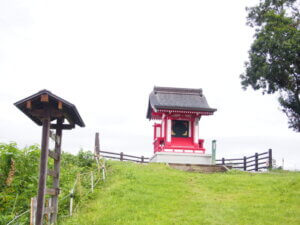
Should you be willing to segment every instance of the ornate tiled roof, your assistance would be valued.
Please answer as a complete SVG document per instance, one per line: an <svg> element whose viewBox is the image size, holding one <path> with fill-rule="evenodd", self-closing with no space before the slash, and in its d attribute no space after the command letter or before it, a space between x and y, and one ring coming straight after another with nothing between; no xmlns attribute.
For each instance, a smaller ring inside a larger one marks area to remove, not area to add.
<svg viewBox="0 0 300 225"><path fill-rule="evenodd" d="M202 92L202 89L177 88L169 87L154 87L153 91L150 93L147 114L147 118L150 119L152 110L156 112L160 110L177 110L192 111L196 111L211 112L212 113L216 111L216 109L210 108L205 97Z"/></svg>

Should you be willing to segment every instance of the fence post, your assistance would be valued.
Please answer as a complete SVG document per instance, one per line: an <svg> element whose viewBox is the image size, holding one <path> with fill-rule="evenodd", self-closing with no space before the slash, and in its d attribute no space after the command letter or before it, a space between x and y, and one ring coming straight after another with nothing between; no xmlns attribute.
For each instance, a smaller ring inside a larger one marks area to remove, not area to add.
<svg viewBox="0 0 300 225"><path fill-rule="evenodd" d="M225 165L225 158L222 158L222 165Z"/></svg>
<svg viewBox="0 0 300 225"><path fill-rule="evenodd" d="M255 153L255 171L258 171L258 153Z"/></svg>
<svg viewBox="0 0 300 225"><path fill-rule="evenodd" d="M38 198L34 197L32 199L31 197L31 202L30 217L30 225L35 225L35 221L37 220L35 220L36 212L37 203L37 199Z"/></svg>
<svg viewBox="0 0 300 225"><path fill-rule="evenodd" d="M94 182L93 171L91 171L91 190L92 194L94 190Z"/></svg>
<svg viewBox="0 0 300 225"><path fill-rule="evenodd" d="M50 221L51 209L51 198L48 199L47 200L46 198L45 203L47 207L44 209L48 209L46 210L48 211L44 212L46 217L45 219L45 223L48 225L50 225Z"/></svg>
<svg viewBox="0 0 300 225"><path fill-rule="evenodd" d="M72 189L70 195L70 205L69 212L70 216L72 216L73 206L74 191L74 189Z"/></svg>
<svg viewBox="0 0 300 225"><path fill-rule="evenodd" d="M102 166L102 176L104 183L106 178L105 175L105 166Z"/></svg>
<svg viewBox="0 0 300 225"><path fill-rule="evenodd" d="M144 156L141 156L141 163L144 163Z"/></svg>
<svg viewBox="0 0 300 225"><path fill-rule="evenodd" d="M100 173L101 167L99 160L99 159L100 158L96 157L95 158L97 165L98 173Z"/></svg>
<svg viewBox="0 0 300 225"><path fill-rule="evenodd" d="M272 149L269 149L269 169L272 169Z"/></svg>
<svg viewBox="0 0 300 225"><path fill-rule="evenodd" d="M244 171L247 171L247 159L245 155L243 159L244 161L243 163L244 167Z"/></svg>
<svg viewBox="0 0 300 225"><path fill-rule="evenodd" d="M216 156L216 140L213 140L212 143L212 164L215 164Z"/></svg>
<svg viewBox="0 0 300 225"><path fill-rule="evenodd" d="M121 152L120 155L120 161L123 161L123 152Z"/></svg>
<svg viewBox="0 0 300 225"><path fill-rule="evenodd" d="M95 135L95 146L94 153L95 157L99 157L100 153L100 143L99 139L99 135L98 131Z"/></svg>

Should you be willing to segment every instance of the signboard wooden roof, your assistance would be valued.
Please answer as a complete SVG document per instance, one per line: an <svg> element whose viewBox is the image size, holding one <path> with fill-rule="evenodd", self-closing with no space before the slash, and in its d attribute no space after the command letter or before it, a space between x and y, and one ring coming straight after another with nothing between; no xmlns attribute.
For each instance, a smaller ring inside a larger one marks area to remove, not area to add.
<svg viewBox="0 0 300 225"><path fill-rule="evenodd" d="M67 119L69 123L69 128L73 128L77 125L84 128L85 125L75 105L55 95L48 90L44 89L35 94L30 96L15 103L14 105L22 111L26 115L38 125L42 126L42 121L43 115L45 111L45 106L48 107L50 115L50 120L61 119Z"/></svg>

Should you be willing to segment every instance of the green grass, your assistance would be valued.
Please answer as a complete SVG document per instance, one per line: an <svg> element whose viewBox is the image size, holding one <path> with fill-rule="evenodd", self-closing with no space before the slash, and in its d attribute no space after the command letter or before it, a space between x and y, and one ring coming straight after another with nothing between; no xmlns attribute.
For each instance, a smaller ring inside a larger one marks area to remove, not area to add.
<svg viewBox="0 0 300 225"><path fill-rule="evenodd" d="M95 198L80 208L72 218L61 220L60 225L76 224L103 225L129 225L158 224L169 225L216 224L233 225L242 224L257 225L278 224L282 225L291 224L300 224L300 173L294 172L276 172L257 174L234 171L224 173L208 174L192 173L175 170L161 164L142 165L138 164L112 161L108 163L108 181L96 191Z"/></svg>

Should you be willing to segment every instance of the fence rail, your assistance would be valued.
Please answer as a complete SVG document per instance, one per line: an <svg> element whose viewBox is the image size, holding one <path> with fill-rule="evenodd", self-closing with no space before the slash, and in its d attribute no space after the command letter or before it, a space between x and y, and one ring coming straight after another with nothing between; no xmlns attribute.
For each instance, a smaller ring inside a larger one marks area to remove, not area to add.
<svg viewBox="0 0 300 225"><path fill-rule="evenodd" d="M135 156L122 153L124 152L117 153L113 152L103 151L100 150L100 156L104 157L104 158L120 160L121 161L131 161L141 163L149 163L149 158L142 156Z"/></svg>
<svg viewBox="0 0 300 225"><path fill-rule="evenodd" d="M246 157L228 159L224 158L216 160L218 166L219 165L227 165L232 167L233 168L237 169L241 169L245 171L257 171L263 169L267 169L272 168L272 149L270 149L266 152L260 153L255 153L254 155ZM117 152L100 151L100 155L105 158L118 160L123 161L131 161L139 163L149 163L149 158L142 156L135 156L122 153L124 152L116 153Z"/></svg>
<svg viewBox="0 0 300 225"><path fill-rule="evenodd" d="M256 153L253 155L248 157L244 156L243 158L238 158L228 159L224 158L216 160L218 166L219 165L227 165L233 167L231 168L241 169L245 171L257 171L261 169L271 169L272 167L272 149L270 149L266 152L260 153Z"/></svg>

